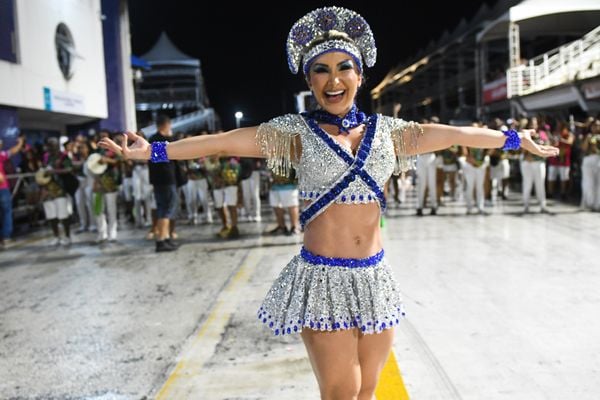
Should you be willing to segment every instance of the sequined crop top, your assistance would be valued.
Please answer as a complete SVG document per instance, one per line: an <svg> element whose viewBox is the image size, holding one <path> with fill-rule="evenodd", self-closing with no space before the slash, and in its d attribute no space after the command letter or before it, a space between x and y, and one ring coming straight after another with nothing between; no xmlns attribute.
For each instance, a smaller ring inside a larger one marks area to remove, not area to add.
<svg viewBox="0 0 600 400"><path fill-rule="evenodd" d="M366 121L366 128L355 155L323 130L316 121L303 114L290 114L278 117L258 126L256 140L267 160L267 166L277 174L288 175L291 166L297 171L299 198L311 201L310 205L304 209L300 217L300 222L304 226L314 219L333 203L345 203L352 204L377 202L382 213L385 209L384 185L392 174L399 174L415 167L416 156L405 156L405 140L410 138L412 146L417 148L417 138L424 132L419 124L377 114L369 117ZM301 143L301 154L299 154L296 142L298 135Z"/></svg>

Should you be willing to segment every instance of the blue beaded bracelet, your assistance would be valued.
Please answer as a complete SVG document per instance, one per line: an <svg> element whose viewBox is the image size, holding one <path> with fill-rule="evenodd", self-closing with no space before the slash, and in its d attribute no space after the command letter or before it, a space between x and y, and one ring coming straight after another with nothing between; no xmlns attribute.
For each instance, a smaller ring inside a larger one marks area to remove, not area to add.
<svg viewBox="0 0 600 400"><path fill-rule="evenodd" d="M166 147L168 143L167 141L157 141L151 143L151 156L150 161L154 163L169 162L167 154Z"/></svg>
<svg viewBox="0 0 600 400"><path fill-rule="evenodd" d="M503 134L508 137L507 138L503 147L502 146L502 150L506 151L511 150L516 150L520 148L521 140L519 136L517 131L513 129L508 129L510 130L503 131Z"/></svg>

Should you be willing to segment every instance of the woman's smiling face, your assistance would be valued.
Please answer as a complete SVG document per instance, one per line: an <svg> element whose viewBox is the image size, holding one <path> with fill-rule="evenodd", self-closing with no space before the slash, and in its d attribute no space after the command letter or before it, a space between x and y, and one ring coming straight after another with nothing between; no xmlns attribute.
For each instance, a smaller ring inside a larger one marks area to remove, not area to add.
<svg viewBox="0 0 600 400"><path fill-rule="evenodd" d="M352 57L346 53L337 51L325 53L315 59L310 66L309 74L306 78L310 89L319 105L326 111L335 115L342 116L346 114L352 106L358 89L362 83L362 76Z"/></svg>

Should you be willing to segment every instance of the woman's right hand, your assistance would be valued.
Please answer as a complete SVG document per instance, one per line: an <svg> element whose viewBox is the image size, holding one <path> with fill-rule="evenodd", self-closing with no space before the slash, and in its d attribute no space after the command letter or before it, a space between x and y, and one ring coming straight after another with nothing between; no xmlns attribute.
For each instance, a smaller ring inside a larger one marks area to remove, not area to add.
<svg viewBox="0 0 600 400"><path fill-rule="evenodd" d="M98 142L98 146L112 151L123 156L125 159L140 160L149 160L151 155L151 147L148 141L143 137L131 132L128 132L123 134L122 146L120 146L112 140L108 138L103 138ZM128 139L132 141L131 147L127 146Z"/></svg>

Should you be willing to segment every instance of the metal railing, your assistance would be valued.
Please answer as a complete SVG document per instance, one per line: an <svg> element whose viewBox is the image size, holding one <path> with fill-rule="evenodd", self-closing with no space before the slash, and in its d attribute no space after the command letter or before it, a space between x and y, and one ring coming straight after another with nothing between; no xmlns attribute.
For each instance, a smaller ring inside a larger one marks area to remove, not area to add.
<svg viewBox="0 0 600 400"><path fill-rule="evenodd" d="M176 118L171 119L171 127L173 131L183 131L200 127L206 125L214 125L215 114L213 108L207 108L205 109L189 113ZM155 124L152 124L141 129L147 137L156 132L157 128Z"/></svg>
<svg viewBox="0 0 600 400"><path fill-rule="evenodd" d="M170 103L182 101L199 102L200 93L199 88L193 87L188 88L175 88L153 89L140 89L136 90L136 103Z"/></svg>
<svg viewBox="0 0 600 400"><path fill-rule="evenodd" d="M507 97L528 95L555 86L600 75L600 25L580 39L554 49L531 60L527 64L507 69Z"/></svg>

